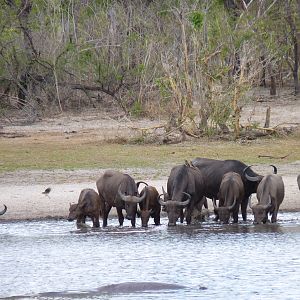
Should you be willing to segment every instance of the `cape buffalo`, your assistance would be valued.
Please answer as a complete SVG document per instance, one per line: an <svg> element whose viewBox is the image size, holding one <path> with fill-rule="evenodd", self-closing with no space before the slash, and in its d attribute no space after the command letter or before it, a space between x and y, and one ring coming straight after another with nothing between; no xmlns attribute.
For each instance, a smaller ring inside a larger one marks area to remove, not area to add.
<svg viewBox="0 0 300 300"><path fill-rule="evenodd" d="M221 182L224 174L230 172L235 172L240 175L244 185L244 197L242 200L241 205L242 217L245 222L247 219L247 212L248 198L252 193L256 193L257 187L262 177L254 172L249 168L246 172L251 176L256 176L256 181L250 181L244 176L243 170L248 166L240 161L236 160L218 160L203 158L197 158L192 161L192 165L196 166L201 171L203 175L205 180L205 184L204 195L211 199L218 199L218 194ZM219 217L217 215L216 219Z"/></svg>
<svg viewBox="0 0 300 300"><path fill-rule="evenodd" d="M86 217L90 217L91 218L93 223L93 227L100 227L99 220L101 209L100 198L98 194L95 190L91 189L83 189L80 194L79 199L77 204L70 204L69 212L68 221L74 221L76 218L77 222L76 223L78 228L81 227L80 224L85 223Z"/></svg>
<svg viewBox="0 0 300 300"><path fill-rule="evenodd" d="M191 216L194 206L205 200L203 196L203 192L204 184L203 177L201 173L198 169L186 164L172 167L167 184L167 193L163 190L164 196L164 200L160 199L159 201L162 206L164 206L167 213L169 222L168 223L169 226L175 226L179 217L182 224L184 217L183 212L183 208L186 207L186 220L187 224L191 224Z"/></svg>
<svg viewBox="0 0 300 300"><path fill-rule="evenodd" d="M214 207L217 212L219 216L220 221L226 225L229 221L231 213L232 215L234 224L238 222L238 217L239 207L244 196L244 186L240 175L234 172L227 172L223 177L221 182L220 189L218 195L219 203L219 207L216 206L216 201L214 198L213 201Z"/></svg>
<svg viewBox="0 0 300 300"><path fill-rule="evenodd" d="M0 210L0 215L4 215L7 210L7 206L5 205L4 204L4 208L1 212Z"/></svg>
<svg viewBox="0 0 300 300"><path fill-rule="evenodd" d="M254 224L266 223L268 220L268 212L271 216L272 214L271 221L274 224L277 220L277 214L280 206L284 198L284 184L281 176L277 174L277 169L274 165L274 174L267 175L263 177L258 186L257 191L257 195L258 203L254 205L251 205L251 200L249 201L249 205L253 212L254 218ZM251 176L246 175L249 180L256 179L249 177Z"/></svg>
<svg viewBox="0 0 300 300"><path fill-rule="evenodd" d="M137 204L143 201L146 197L146 193L141 197L139 196L137 186L133 178L127 174L124 174L117 171L108 170L98 179L96 183L100 198L104 204L103 209L103 227L107 227L107 221L108 215L112 207L116 207L117 212L120 226L123 226L124 217L122 212L122 208L126 210L126 218L131 221L133 228L135 225L137 209Z"/></svg>
<svg viewBox="0 0 300 300"><path fill-rule="evenodd" d="M144 194L146 194L146 198L141 202L139 203L142 226L142 227L146 227L148 226L148 222L150 217L154 218L154 221L155 225L160 225L160 218L161 206L159 202L159 194L156 188L152 186L147 186L145 187L144 187L140 194L141 198Z"/></svg>

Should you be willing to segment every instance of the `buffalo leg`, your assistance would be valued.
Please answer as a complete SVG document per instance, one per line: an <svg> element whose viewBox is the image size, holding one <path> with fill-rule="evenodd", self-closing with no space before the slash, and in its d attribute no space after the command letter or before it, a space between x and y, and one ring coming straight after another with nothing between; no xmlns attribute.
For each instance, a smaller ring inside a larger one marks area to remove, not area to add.
<svg viewBox="0 0 300 300"><path fill-rule="evenodd" d="M235 210L232 214L233 219L233 223L238 223L238 210L239 209Z"/></svg>
<svg viewBox="0 0 300 300"><path fill-rule="evenodd" d="M103 225L101 226L105 227L107 226L107 222L108 216L112 206L105 206L105 209L103 215Z"/></svg>
<svg viewBox="0 0 300 300"><path fill-rule="evenodd" d="M99 216L93 216L92 219L93 223L93 227L95 228L99 228L100 226L99 220Z"/></svg>
<svg viewBox="0 0 300 300"><path fill-rule="evenodd" d="M193 203L191 204L186 209L186 220L187 224L191 224L192 214L194 207Z"/></svg>
<svg viewBox="0 0 300 300"><path fill-rule="evenodd" d="M245 198L241 203L241 210L243 221L247 221L247 212L248 198Z"/></svg>
<svg viewBox="0 0 300 300"><path fill-rule="evenodd" d="M119 221L119 225L122 226L123 226L124 218L122 211L122 208L117 207L117 212Z"/></svg>
<svg viewBox="0 0 300 300"><path fill-rule="evenodd" d="M154 217L154 221L155 225L160 225L160 213L158 213L160 212L156 213Z"/></svg>
<svg viewBox="0 0 300 300"><path fill-rule="evenodd" d="M131 223L132 227L135 227L136 218L134 216L131 220Z"/></svg>
<svg viewBox="0 0 300 300"><path fill-rule="evenodd" d="M184 215L183 210L182 208L180 211L180 223L183 223L184 219Z"/></svg>
<svg viewBox="0 0 300 300"><path fill-rule="evenodd" d="M271 221L272 223L276 223L277 222L277 218L278 208L275 207L275 208L272 214Z"/></svg>

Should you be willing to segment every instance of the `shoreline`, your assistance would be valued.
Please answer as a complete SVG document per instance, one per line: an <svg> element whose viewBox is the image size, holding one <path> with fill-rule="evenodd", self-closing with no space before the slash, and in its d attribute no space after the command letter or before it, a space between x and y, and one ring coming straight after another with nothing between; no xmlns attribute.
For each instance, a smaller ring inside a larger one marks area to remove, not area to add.
<svg viewBox="0 0 300 300"><path fill-rule="evenodd" d="M10 177L7 183L0 178L0 195L2 195L0 201L0 211L4 203L8 208L5 214L0 216L0 222L13 221L21 221L48 220L57 219L55 220L67 219L69 212L69 207L71 203L77 203L79 195L82 189L87 188L92 188L97 191L95 178L99 177L99 172L94 176L89 173L90 176L86 182L86 176L80 177L84 172L78 169L78 178L74 175L70 181L68 172L57 174L53 172L53 179L47 178L47 186L40 173L35 171L34 176L28 173L27 180L23 177L23 182L17 181L19 185L14 185ZM279 212L295 212L300 211L300 192L297 183L295 174L282 176L285 184L285 197L280 207ZM145 179L146 177L143 173L135 176L136 180L144 180L150 185L154 186L161 194L162 186L166 186L167 180L165 176L159 179ZM42 193L47 187L51 187L51 191L48 197ZM209 213L212 214L213 208L212 201L208 200ZM116 217L116 212L114 208L110 212L109 217ZM256 202L256 197L253 193L252 202ZM32 176L37 177L34 185ZM60 175L60 184L57 183L57 179ZM63 175L67 177L63 181ZM250 207L247 211L251 212ZM76 183L74 180L76 177Z"/></svg>

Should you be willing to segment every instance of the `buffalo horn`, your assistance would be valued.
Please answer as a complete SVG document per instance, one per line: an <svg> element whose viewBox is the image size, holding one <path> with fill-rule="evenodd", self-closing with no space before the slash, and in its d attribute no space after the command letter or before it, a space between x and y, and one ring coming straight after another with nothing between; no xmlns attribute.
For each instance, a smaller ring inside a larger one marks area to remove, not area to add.
<svg viewBox="0 0 300 300"><path fill-rule="evenodd" d="M249 167L248 165L245 169L244 167L243 173L247 180L254 182L260 181L261 179L261 177L259 176L252 177L246 174L246 170L252 166L251 164Z"/></svg>
<svg viewBox="0 0 300 300"><path fill-rule="evenodd" d="M191 197L191 195L185 192L182 193L188 196L188 199L187 200L182 202L180 201L176 201L179 207L180 206L186 206L190 203Z"/></svg>
<svg viewBox="0 0 300 300"><path fill-rule="evenodd" d="M174 205L172 206L176 205L179 206L183 206L183 207L188 205L190 201L190 199L187 200L182 202L180 201L175 201L171 200L165 201L160 198L159 197L159 201L158 199L160 205L163 206Z"/></svg>
<svg viewBox="0 0 300 300"><path fill-rule="evenodd" d="M158 201L161 206L166 206L168 201L166 201L162 200L159 196Z"/></svg>
<svg viewBox="0 0 300 300"><path fill-rule="evenodd" d="M142 183L146 185L147 187L148 185L146 182L142 181L138 181L136 184L138 190L140 184Z"/></svg>
<svg viewBox="0 0 300 300"><path fill-rule="evenodd" d="M146 198L147 192L146 190L142 197L132 196L131 195L125 196L121 191L121 187L119 187L118 191L118 195L120 196L122 200L126 202L139 203L143 201Z"/></svg>
<svg viewBox="0 0 300 300"><path fill-rule="evenodd" d="M0 213L0 215L3 215L7 210L7 206L5 205L4 204L4 208Z"/></svg>
<svg viewBox="0 0 300 300"><path fill-rule="evenodd" d="M163 196L164 194L164 200L166 201L168 199L168 195L165 191L162 185Z"/></svg>
<svg viewBox="0 0 300 300"><path fill-rule="evenodd" d="M233 211L234 208L236 204L236 197L234 197L234 201L232 205L228 207L229 211Z"/></svg>
<svg viewBox="0 0 300 300"><path fill-rule="evenodd" d="M269 194L269 198L267 199L269 199L269 203L264 207L267 211L268 210L272 207L272 203L270 195Z"/></svg>
<svg viewBox="0 0 300 300"><path fill-rule="evenodd" d="M275 174L277 174L277 167L273 165L269 165L272 167L273 167L274 171L272 172Z"/></svg>

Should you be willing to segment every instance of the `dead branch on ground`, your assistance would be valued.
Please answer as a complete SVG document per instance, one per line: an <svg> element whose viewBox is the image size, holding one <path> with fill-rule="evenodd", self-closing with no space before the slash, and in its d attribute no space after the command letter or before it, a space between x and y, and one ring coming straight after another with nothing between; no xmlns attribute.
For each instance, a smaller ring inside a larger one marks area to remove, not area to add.
<svg viewBox="0 0 300 300"><path fill-rule="evenodd" d="M283 159L288 157L291 153L288 154L284 156L279 156L275 157L277 156L265 155L258 155L258 158L263 158L278 159Z"/></svg>

